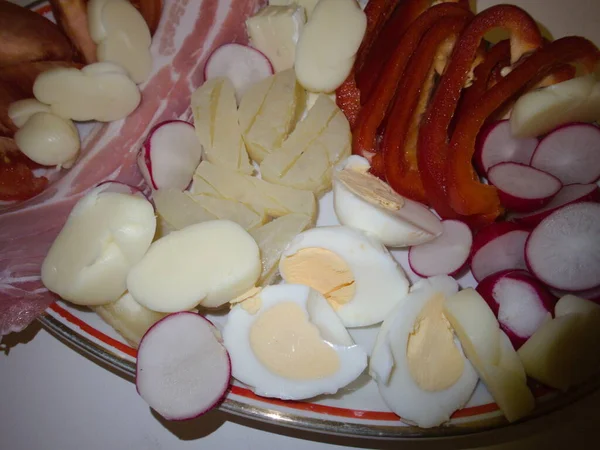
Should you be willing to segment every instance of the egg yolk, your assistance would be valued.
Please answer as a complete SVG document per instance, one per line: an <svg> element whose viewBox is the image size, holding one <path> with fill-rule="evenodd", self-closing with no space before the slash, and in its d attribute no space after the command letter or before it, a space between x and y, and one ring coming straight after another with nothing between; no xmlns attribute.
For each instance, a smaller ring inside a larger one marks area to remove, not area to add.
<svg viewBox="0 0 600 450"><path fill-rule="evenodd" d="M454 342L454 333L443 313L444 296L436 293L423 308L417 318L413 329L409 336L406 354L409 372L420 388L427 391L440 391L448 388L456 383L460 378L464 369L464 358Z"/></svg>
<svg viewBox="0 0 600 450"><path fill-rule="evenodd" d="M335 350L321 338L318 328L314 324L310 323L304 310L294 302L286 301L275 305L260 314L253 324L250 331L250 345L257 359L272 372L277 375L290 379L305 380L313 380L327 377L336 373L340 367L339 357Z"/></svg>
<svg viewBox="0 0 600 450"><path fill-rule="evenodd" d="M404 204L404 199L394 191L392 190L390 186L378 178L368 173L350 169L345 169L336 174L337 179L351 192L355 195L372 204L392 211L396 211L402 208Z"/></svg>
<svg viewBox="0 0 600 450"><path fill-rule="evenodd" d="M280 271L287 282L307 285L321 293L327 300L334 310L337 310L352 299L355 294L355 280L350 268L342 258L332 251L318 247L304 248L283 259L280 265Z"/></svg>

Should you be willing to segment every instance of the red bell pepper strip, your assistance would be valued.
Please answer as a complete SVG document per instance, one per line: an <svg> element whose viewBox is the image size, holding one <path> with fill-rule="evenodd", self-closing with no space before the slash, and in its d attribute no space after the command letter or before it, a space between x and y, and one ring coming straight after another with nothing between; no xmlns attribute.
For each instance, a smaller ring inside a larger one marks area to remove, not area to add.
<svg viewBox="0 0 600 450"><path fill-rule="evenodd" d="M448 197L454 211L466 215L488 213L500 208L496 187L480 183L471 162L474 151L476 138L486 118L507 101L525 90L529 86L534 86L563 64L582 63L588 72L593 72L595 66L600 60L600 52L594 44L581 37L566 37L553 42L528 57L497 84L486 92L469 113L463 116L457 125L450 144L450 155L447 168Z"/></svg>
<svg viewBox="0 0 600 450"><path fill-rule="evenodd" d="M397 5L398 0L370 0L364 10L367 21L366 31L358 51L352 71L342 85L336 91L336 103L344 113L349 121L350 125L353 126L360 109L360 92L356 86L355 77L355 71L360 69L379 32Z"/></svg>
<svg viewBox="0 0 600 450"><path fill-rule="evenodd" d="M12 139L5 137L0 137L0 201L21 201L26 200L40 193L46 188L48 181L45 177L35 177L31 168L39 167L18 150Z"/></svg>
<svg viewBox="0 0 600 450"><path fill-rule="evenodd" d="M378 81L387 61L391 59L399 40L409 27L418 17L432 6L433 0L403 0L398 6L379 34L361 69L356 71L356 81L364 103L366 99L370 98L371 93ZM469 11L469 5L468 0L442 0L442 2L456 3Z"/></svg>
<svg viewBox="0 0 600 450"><path fill-rule="evenodd" d="M421 39L432 26L445 17L470 17L471 13L458 5L450 3L443 3L430 8L413 22L397 43L395 51L381 75L377 85L366 102L361 109L356 121L353 134L353 153L364 156L370 159L376 150L377 132L384 119L389 106L394 98L398 84L401 79L410 58L415 51Z"/></svg>
<svg viewBox="0 0 600 450"><path fill-rule="evenodd" d="M395 191L404 196L422 203L427 203L427 199L418 169L416 150L418 131L422 115L426 109L430 94L434 87L434 65L441 46L449 42L456 42L460 33L470 18L468 14L446 17L438 21L425 35L410 60L398 88L398 93L389 116L381 147L383 155L386 180Z"/></svg>
<svg viewBox="0 0 600 450"><path fill-rule="evenodd" d="M485 10L479 14L469 23L456 44L448 65L440 81L426 113L420 130L417 155L419 169L429 203L443 219L456 217L456 213L450 206L447 194L446 171L449 143L448 133L450 124L458 104L461 92L481 41L487 31L500 27L507 29L511 36L511 59L514 63L525 54L535 50L542 45L542 38L535 22L526 12L517 7L509 5L499 5ZM499 215L502 209L493 212Z"/></svg>

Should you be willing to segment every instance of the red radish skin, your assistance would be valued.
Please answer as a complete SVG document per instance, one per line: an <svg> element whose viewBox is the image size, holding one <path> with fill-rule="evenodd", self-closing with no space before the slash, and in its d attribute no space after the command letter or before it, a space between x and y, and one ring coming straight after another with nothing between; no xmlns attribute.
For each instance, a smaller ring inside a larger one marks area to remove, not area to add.
<svg viewBox="0 0 600 450"><path fill-rule="evenodd" d="M269 59L260 51L252 47L235 43L223 45L215 49L208 58L204 70L204 78L207 80L219 77L226 77L230 79L235 88L238 102L249 86L273 74L274 69Z"/></svg>
<svg viewBox="0 0 600 450"><path fill-rule="evenodd" d="M202 148L197 138L193 125L187 122L178 120L161 122L151 129L147 138L138 154L138 166L147 184L154 190L172 188L184 190L188 187L192 180L193 174L201 159L202 153Z"/></svg>
<svg viewBox="0 0 600 450"><path fill-rule="evenodd" d="M531 233L527 241L525 249L526 262L530 272L546 285L557 289L574 292L592 289L600 286L600 203L583 202L566 206L554 212L544 219Z"/></svg>
<svg viewBox="0 0 600 450"><path fill-rule="evenodd" d="M529 164L533 153L538 144L538 139L534 138L516 138L511 135L510 124L508 120L503 120L491 124L485 127L478 136L474 161L477 169L480 175L486 175L489 168L501 162L514 162L518 163Z"/></svg>
<svg viewBox="0 0 600 450"><path fill-rule="evenodd" d="M552 175L532 167L519 163L509 162L505 162L494 165L488 170L488 181L498 189L498 193L501 203L508 209L518 212L530 212L541 208L548 204L553 197L559 192L562 187L562 183L559 179Z"/></svg>
<svg viewBox="0 0 600 450"><path fill-rule="evenodd" d="M136 387L139 394L152 408L168 420L180 421L192 419L202 415L220 403L227 393L231 376L231 363L219 332L212 323L199 314L191 312L179 312L167 316L153 325L142 338L138 349L136 373Z"/></svg>
<svg viewBox="0 0 600 450"><path fill-rule="evenodd" d="M414 273L421 277L429 277L439 275L455 275L464 269L468 260L472 244L472 233L469 227L464 222L456 220L444 220L442 223L443 230L442 234L433 240L417 246L410 247L408 257L410 266Z"/></svg>
<svg viewBox="0 0 600 450"><path fill-rule="evenodd" d="M574 184L564 186L551 200L546 206L534 212L525 214L521 213L513 214L509 216L510 220L532 228L538 225L544 219L555 211L565 206L576 203L589 201L596 202L600 202L600 190L594 182L590 184Z"/></svg>
<svg viewBox="0 0 600 450"><path fill-rule="evenodd" d="M549 173L560 179L562 183L567 184L577 183L582 184L593 183L600 179L600 128L594 125L586 123L573 123L563 125L551 132L540 141L531 159L531 166Z"/></svg>
<svg viewBox="0 0 600 450"><path fill-rule="evenodd" d="M551 319L556 300L541 283L524 270L505 270L487 277L480 282L476 289L488 304L497 318L502 329L507 335L516 349L522 346L533 333L547 320Z"/></svg>
<svg viewBox="0 0 600 450"><path fill-rule="evenodd" d="M470 263L472 274L477 281L480 281L486 277L500 271L510 269L526 269L525 256L525 244L529 234L529 229L521 225L510 222L496 222L484 228L477 233L474 238L471 253Z"/></svg>

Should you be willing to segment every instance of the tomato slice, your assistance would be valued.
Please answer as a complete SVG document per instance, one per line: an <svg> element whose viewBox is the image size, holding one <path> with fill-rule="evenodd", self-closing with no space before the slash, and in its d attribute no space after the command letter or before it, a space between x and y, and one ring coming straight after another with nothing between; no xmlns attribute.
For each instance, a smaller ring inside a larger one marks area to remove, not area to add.
<svg viewBox="0 0 600 450"><path fill-rule="evenodd" d="M48 186L48 179L45 177L36 177L31 169L41 167L27 158L24 154L17 150L13 150L10 145L2 145L5 149L0 148L0 201L21 201L29 199L43 191ZM9 138L2 138L7 140Z"/></svg>

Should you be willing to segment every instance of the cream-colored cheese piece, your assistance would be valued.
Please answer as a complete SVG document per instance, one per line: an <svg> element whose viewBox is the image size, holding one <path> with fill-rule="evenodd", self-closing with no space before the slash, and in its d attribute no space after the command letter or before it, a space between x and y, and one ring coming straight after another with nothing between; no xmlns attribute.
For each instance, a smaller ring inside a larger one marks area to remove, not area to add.
<svg viewBox="0 0 600 450"><path fill-rule="evenodd" d="M334 310L338 310L342 306L352 300L355 294L355 282L353 274L350 268L343 259L332 251L322 248L305 248L282 259L280 265L281 272L285 274L286 282L307 285L321 293L327 300Z"/></svg>
<svg viewBox="0 0 600 450"><path fill-rule="evenodd" d="M283 143L280 149L274 151L263 160L260 166L262 178L268 181L300 189L311 190L318 196L330 189L333 166L351 154L351 136L350 127L345 116L332 100L327 95L320 95L304 119Z"/></svg>
<svg viewBox="0 0 600 450"><path fill-rule="evenodd" d="M34 98L25 99L19 100L10 104L7 112L9 117L15 125L19 128L23 127L29 118L36 113L41 112L49 112L51 111L49 106L40 102Z"/></svg>
<svg viewBox="0 0 600 450"><path fill-rule="evenodd" d="M261 255L262 269L258 284L264 286L272 283L277 273L277 264L284 250L294 237L312 225L312 220L309 216L302 214L289 214L278 218L262 226L249 231L259 246Z"/></svg>
<svg viewBox="0 0 600 450"><path fill-rule="evenodd" d="M127 116L136 109L141 99L140 91L136 85L118 65L107 62L101 62L88 65L80 70L73 68L58 68L45 71L36 78L33 88L34 95L37 100L50 106L52 113L64 118L80 121L94 120L108 122L121 119Z"/></svg>
<svg viewBox="0 0 600 450"><path fill-rule="evenodd" d="M293 68L294 64L296 44L302 32L306 19L304 8L296 5L270 6L262 9L255 15L246 21L246 28L252 45L268 57L276 73L277 72Z"/></svg>
<svg viewBox="0 0 600 450"><path fill-rule="evenodd" d="M124 68L135 83L142 83L147 79L152 69L152 57L150 52L151 36L148 26L140 12L128 1L118 0L90 0L88 7L88 27L92 38L97 45L97 57L99 61L113 62Z"/></svg>
<svg viewBox="0 0 600 450"><path fill-rule="evenodd" d="M117 193L103 192L104 187L98 187L79 200L71 212L64 226L52 245L41 267L41 276L43 284L66 300L79 305L93 306L106 304L116 301L126 290L126 278L132 266L142 259L153 239L156 227L156 220L153 208L149 201L139 196Z"/></svg>
<svg viewBox="0 0 600 450"><path fill-rule="evenodd" d="M269 154L281 146L284 140L293 129L304 107L305 101L304 90L297 84L294 70L290 69L278 73L259 82L247 90L240 102L238 114L243 137L247 147L248 153L253 160L259 163Z"/></svg>
<svg viewBox="0 0 600 450"><path fill-rule="evenodd" d="M33 161L44 166L57 166L67 168L72 166L80 150L80 141L78 130L70 120L62 118L50 112L37 112L30 117L14 136L15 142L21 151Z"/></svg>
<svg viewBox="0 0 600 450"><path fill-rule="evenodd" d="M296 47L296 53L295 68L299 83L306 89L313 92L332 92L343 83L352 68L356 54L361 43L366 29L366 15L355 0L320 0L314 9L311 18L305 27Z"/></svg>
<svg viewBox="0 0 600 450"><path fill-rule="evenodd" d="M289 379L306 380L312 380L332 376L340 369L340 360L335 350L320 337L319 329L309 322L303 309L295 302L282 302L271 307L262 313L252 325L249 336L251 348L258 359L275 374Z"/></svg>
<svg viewBox="0 0 600 450"><path fill-rule="evenodd" d="M278 217L293 213L303 214L311 218L312 223L316 219L317 209L316 200L313 192L273 184L253 176L246 175L203 161L196 170L193 183L191 189L192 197L199 195L206 195L241 202L260 215L267 215L273 217Z"/></svg>
<svg viewBox="0 0 600 450"><path fill-rule="evenodd" d="M464 357L455 344L453 331L449 323L443 314L444 296L440 293L436 293L428 302L420 312L413 329L409 337L406 354L408 367L411 375L419 387L427 391L441 391L454 385L461 378L464 368Z"/></svg>
<svg viewBox="0 0 600 450"><path fill-rule="evenodd" d="M214 164L247 174L251 174L254 169L250 162L242 136L240 126L238 122L238 114L234 86L228 78L219 77L207 81L192 94L191 105L193 113L195 130L199 140L202 145L206 159Z"/></svg>

